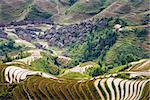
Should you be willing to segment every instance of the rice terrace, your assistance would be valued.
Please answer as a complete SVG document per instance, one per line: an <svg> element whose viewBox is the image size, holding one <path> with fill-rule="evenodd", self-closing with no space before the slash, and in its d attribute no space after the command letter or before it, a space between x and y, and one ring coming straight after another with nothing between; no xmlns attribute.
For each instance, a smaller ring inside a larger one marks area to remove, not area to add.
<svg viewBox="0 0 150 100"><path fill-rule="evenodd" d="M0 100L150 100L150 0L0 0Z"/></svg>

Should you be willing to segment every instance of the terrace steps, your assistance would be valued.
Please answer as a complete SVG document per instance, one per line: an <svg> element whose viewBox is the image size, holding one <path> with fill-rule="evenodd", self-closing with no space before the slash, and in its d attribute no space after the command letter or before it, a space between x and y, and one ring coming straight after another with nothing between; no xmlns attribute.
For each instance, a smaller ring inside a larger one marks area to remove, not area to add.
<svg viewBox="0 0 150 100"><path fill-rule="evenodd" d="M72 81L68 82L68 85L66 86L68 91L70 94L73 100L74 100L78 98L77 94L73 93L72 88L74 87L72 87L77 81L76 80L74 81L70 80Z"/></svg>
<svg viewBox="0 0 150 100"><path fill-rule="evenodd" d="M86 96L88 96L88 99L93 100L95 99L91 93L91 92L88 87L88 81L81 83L82 88L85 93Z"/></svg>
<svg viewBox="0 0 150 100"><path fill-rule="evenodd" d="M58 79L44 78L38 75L35 75L27 76L27 78L19 83L14 83L10 84L10 83L5 81L5 70L7 66L3 66L5 67L0 67L0 75L1 77L0 82L4 85L0 85L0 99L2 96L2 94L6 92L6 93L10 94L11 98L18 100L22 97L22 100L30 99L37 100L41 99L52 100L62 100L66 99L71 100L100 100L98 99L105 100L148 100L149 96L150 89L148 89L150 83L150 79L141 80L143 79L136 79L138 80L132 79L124 79L112 77L104 78L95 78L87 80L76 80L62 79Z"/></svg>
<svg viewBox="0 0 150 100"><path fill-rule="evenodd" d="M33 83L37 81L39 78L33 77L35 78L29 78L29 79L26 84L28 85L26 85L27 89L31 95L31 97L35 100L39 99L37 98L37 96L38 98L37 93L34 93L39 91L35 88L34 87ZM31 81L30 82L30 80L31 80ZM30 92L30 90L31 90L31 91Z"/></svg>
<svg viewBox="0 0 150 100"><path fill-rule="evenodd" d="M78 93L77 91L76 93L75 87L76 89L75 85L79 83L76 82L73 82L69 85L71 86L69 90L73 93L71 94L74 95L74 98L79 99L80 99L80 97Z"/></svg>
<svg viewBox="0 0 150 100"><path fill-rule="evenodd" d="M72 97L67 88L66 89L67 84L63 83L62 83L60 88L59 88L65 96L66 99L71 100L72 100Z"/></svg>
<svg viewBox="0 0 150 100"><path fill-rule="evenodd" d="M41 85L44 84L44 79L40 79L42 80L39 82L38 88L43 95L44 95L45 99L49 99L49 94L47 93L47 89L45 92L45 85ZM46 79L46 81L47 81L47 80Z"/></svg>
<svg viewBox="0 0 150 100"><path fill-rule="evenodd" d="M58 95L59 95L55 89L55 87L54 87L56 83L57 82L51 81L46 85L48 92L50 92L52 94L52 98L55 100L61 99L60 98Z"/></svg>

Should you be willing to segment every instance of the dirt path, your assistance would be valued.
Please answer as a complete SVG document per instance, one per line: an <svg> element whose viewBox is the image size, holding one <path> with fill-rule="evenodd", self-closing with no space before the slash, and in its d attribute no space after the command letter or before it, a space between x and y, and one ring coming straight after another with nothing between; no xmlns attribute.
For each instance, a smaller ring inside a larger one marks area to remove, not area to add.
<svg viewBox="0 0 150 100"><path fill-rule="evenodd" d="M42 58L41 54L39 53L43 50L37 49L33 49L35 50L30 50L26 52L31 53L31 56L21 59L17 60L14 61L20 61L25 63L29 65L31 65L31 62L36 60Z"/></svg>
<svg viewBox="0 0 150 100"><path fill-rule="evenodd" d="M62 76L68 73L73 72L78 72L82 74L85 73L86 69L87 69L93 66L94 65L88 65L81 67L79 65L75 67L67 70L60 76Z"/></svg>

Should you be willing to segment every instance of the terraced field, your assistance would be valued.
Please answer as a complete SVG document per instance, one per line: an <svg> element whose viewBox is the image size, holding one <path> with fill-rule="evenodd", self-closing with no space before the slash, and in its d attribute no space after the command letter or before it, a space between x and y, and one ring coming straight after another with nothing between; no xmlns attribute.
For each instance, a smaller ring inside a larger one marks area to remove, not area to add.
<svg viewBox="0 0 150 100"><path fill-rule="evenodd" d="M133 62L131 63L132 67L129 68L128 71L147 71L145 70L149 71L150 69L150 60L148 59L143 59L145 60L136 61L138 62Z"/></svg>
<svg viewBox="0 0 150 100"><path fill-rule="evenodd" d="M72 100L101 100L99 99L106 100L148 100L149 98L150 89L149 87L150 83L150 79L136 80L130 79L124 79L111 77L107 78L95 78L88 80L73 80L58 78L46 77L42 77L42 75L34 74L27 75L28 72L24 71L24 74L21 74L19 78L24 77L19 83L13 83L15 82L8 83L8 80L14 81L16 79L12 79L11 80L10 75L14 78L18 77L19 70L21 71L22 68L17 67L11 67L7 65L0 65L0 78L1 76L0 83L0 99L11 99L20 100L21 97L22 99L23 100L31 99L35 100L38 99L46 100L44 99L51 100L49 99L56 100L65 100L63 99ZM9 73L9 76L5 75Z"/></svg>

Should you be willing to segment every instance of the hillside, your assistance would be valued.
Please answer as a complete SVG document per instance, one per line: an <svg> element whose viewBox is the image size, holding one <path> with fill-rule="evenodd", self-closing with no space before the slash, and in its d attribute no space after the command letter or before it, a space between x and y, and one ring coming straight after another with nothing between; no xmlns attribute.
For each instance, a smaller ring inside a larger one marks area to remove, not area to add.
<svg viewBox="0 0 150 100"><path fill-rule="evenodd" d="M1 6L0 21L1 23L5 22L3 23L7 22L5 23L12 21L16 21L14 20L18 21L23 20L28 13L29 12L29 8L33 5L34 1L32 0L17 0L13 1L5 0L1 0L0 2Z"/></svg>
<svg viewBox="0 0 150 100"><path fill-rule="evenodd" d="M86 0L71 0L73 1L65 0L58 0L60 1L54 0L13 0L13 2L11 2L8 0L2 0L0 1L1 7L0 22L3 23L3 22L18 21L26 19L26 18L28 15L33 16L38 19L39 17L40 16L44 19L46 15L49 19L51 17L54 22L64 24L79 22L88 19L94 18L110 17L119 16L127 20L132 21L141 22L146 19L144 19L149 13L149 1L147 0L142 1L140 0L135 1L133 0L132 1L128 0L89 0L89 2L86 2ZM45 15L43 15L34 16L36 12L37 15L39 11L40 12L44 14ZM33 9L35 10L35 13L32 12ZM34 8L36 5L36 9L34 9Z"/></svg>
<svg viewBox="0 0 150 100"><path fill-rule="evenodd" d="M60 78L60 79L53 77L48 78L48 76L43 76L37 73L38 74L36 74L29 72L24 71L24 74L20 74L22 75L20 77L22 81L18 84L14 84L6 85L8 84L6 81L6 77L12 77L11 74L14 74L15 77L16 75L16 79L13 76L13 82L16 82L17 79L18 81L19 73L22 73L21 70L20 68L13 72L13 66L11 65L8 66L12 66L12 69L7 66L9 65L1 65L0 68L1 75L0 76L1 77L0 82L4 85L0 85L0 90L1 90L0 94L0 98L5 99L18 99L22 97L23 100L28 99L41 99L39 98L46 99L56 99L54 100L61 99L97 99L112 99L110 100L117 99L125 99L129 100L134 98L135 99L148 99L149 92L149 88L147 91L147 89L149 85L149 79L139 80L116 78L111 77L109 78L96 78L88 80L68 80ZM9 74L9 76L5 76L8 75L6 69L8 70ZM27 77L24 81L24 78L22 77ZM34 75L38 75L39 76L34 76ZM27 76L25 76L23 76L26 74ZM33 76L29 76L28 75L32 75Z"/></svg>
<svg viewBox="0 0 150 100"><path fill-rule="evenodd" d="M68 100L149 100L150 87L150 29L150 13L149 8L150 0L0 0L0 100Z"/></svg>

